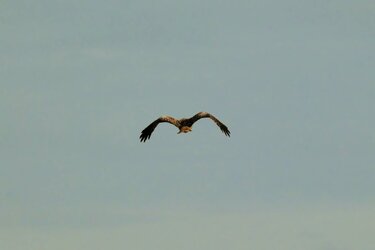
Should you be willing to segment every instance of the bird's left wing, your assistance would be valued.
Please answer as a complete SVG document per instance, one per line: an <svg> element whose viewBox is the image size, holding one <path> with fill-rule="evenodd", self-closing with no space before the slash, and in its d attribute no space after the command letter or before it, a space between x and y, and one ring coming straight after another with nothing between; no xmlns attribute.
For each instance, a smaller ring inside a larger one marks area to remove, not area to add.
<svg viewBox="0 0 375 250"><path fill-rule="evenodd" d="M200 112L193 116L194 117L189 118L190 123L189 125L191 126L198 120L202 118L209 118L215 122L219 127L221 130L225 135L230 137L230 132L227 126L225 125L219 120L214 116L209 113L205 112Z"/></svg>
<svg viewBox="0 0 375 250"><path fill-rule="evenodd" d="M140 137L139 137L141 142L145 142L146 140L150 138L152 133L159 123L166 122L170 123L178 127L178 120L172 117L168 116L163 116L157 119L144 129L141 133Z"/></svg>

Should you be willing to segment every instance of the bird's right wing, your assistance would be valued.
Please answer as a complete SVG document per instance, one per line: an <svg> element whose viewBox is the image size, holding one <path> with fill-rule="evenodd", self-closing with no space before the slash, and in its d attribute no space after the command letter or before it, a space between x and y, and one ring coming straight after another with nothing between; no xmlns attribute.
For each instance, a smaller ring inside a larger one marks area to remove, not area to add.
<svg viewBox="0 0 375 250"><path fill-rule="evenodd" d="M168 116L163 116L157 119L144 129L141 133L140 137L139 137L141 142L144 142L151 137L151 135L159 123L167 122L172 124L178 127L178 120L172 117Z"/></svg>

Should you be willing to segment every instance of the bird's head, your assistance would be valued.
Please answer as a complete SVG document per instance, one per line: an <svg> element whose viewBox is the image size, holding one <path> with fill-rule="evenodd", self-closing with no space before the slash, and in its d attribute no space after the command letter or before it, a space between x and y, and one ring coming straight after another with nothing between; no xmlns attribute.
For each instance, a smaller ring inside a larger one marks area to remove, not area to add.
<svg viewBox="0 0 375 250"><path fill-rule="evenodd" d="M190 127L184 126L183 128L182 126L177 134L183 133L187 133L192 131L192 128Z"/></svg>

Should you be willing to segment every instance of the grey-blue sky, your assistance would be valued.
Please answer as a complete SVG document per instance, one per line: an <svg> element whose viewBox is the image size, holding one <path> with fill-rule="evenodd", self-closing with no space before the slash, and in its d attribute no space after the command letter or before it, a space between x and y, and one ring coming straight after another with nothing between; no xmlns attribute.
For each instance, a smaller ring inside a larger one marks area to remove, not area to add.
<svg viewBox="0 0 375 250"><path fill-rule="evenodd" d="M324 219L340 210L348 219L345 226L353 229L345 233L361 232L361 238L345 241L349 247L361 244L361 249L369 249L371 238L362 232L370 230L374 205L374 158L375 140L374 127L375 5L369 1L125 1L3 1L0 13L1 90L0 95L1 137L0 197L4 204L0 209L3 228L11 237L3 242L5 248L24 249L23 242L28 242L36 248L44 238L39 235L49 229L66 234L49 235L45 248L92 249L93 245L65 245L60 242L72 238L70 230L79 230L78 235L93 235L108 232L126 232L129 224L135 227L134 234L145 231L149 241L154 242L153 227L160 227L166 236L173 227L182 232L172 243L159 241L161 249L174 249L194 234L194 227L207 228L206 235L198 239L195 249L220 249L221 245L232 245L234 249L249 249L245 236L251 222L260 220L266 225L256 235L276 233L273 223L297 228L295 234L285 235L286 243L278 246L291 250L296 237L307 234L317 238L307 241L311 249L342 249L337 240L347 235L339 230L331 240L328 236L341 225L338 219L325 229ZM140 144L138 138L140 131L158 115L188 116L202 110L212 112L230 127L233 136L228 140L209 120L195 124L193 133L177 136L175 129L162 124L148 143ZM221 231L222 239L211 245L215 230L208 223L216 218L221 226L239 226L231 231ZM118 237L114 248L147 249L153 245L122 242ZM274 249L272 239L269 244L266 240L254 241L258 249ZM315 225L310 219L306 224L297 222L302 217L315 217L324 224ZM35 239L24 236L18 244L9 239L22 234L35 235ZM96 246L108 243L103 237L97 237ZM359 230L356 220L365 223L366 230ZM194 226L183 222L185 217L193 221ZM357 218L356 211L364 211L363 217ZM268 211L269 221L259 210Z"/></svg>

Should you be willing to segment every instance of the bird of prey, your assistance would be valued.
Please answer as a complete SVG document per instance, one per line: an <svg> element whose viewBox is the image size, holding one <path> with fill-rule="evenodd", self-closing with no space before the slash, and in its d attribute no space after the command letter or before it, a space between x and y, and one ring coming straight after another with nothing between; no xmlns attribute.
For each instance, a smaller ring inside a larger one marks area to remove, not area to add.
<svg viewBox="0 0 375 250"><path fill-rule="evenodd" d="M192 125L197 121L202 118L209 118L215 122L226 136L230 136L230 132L227 127L226 125L225 125L215 117L212 115L206 112L200 112L189 118L176 119L170 116L162 116L157 119L154 121L142 131L140 137L139 137L141 142L145 142L146 140L150 138L152 133L159 123L167 122L176 126L179 130L178 134L183 133L187 133L192 131Z"/></svg>

